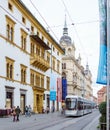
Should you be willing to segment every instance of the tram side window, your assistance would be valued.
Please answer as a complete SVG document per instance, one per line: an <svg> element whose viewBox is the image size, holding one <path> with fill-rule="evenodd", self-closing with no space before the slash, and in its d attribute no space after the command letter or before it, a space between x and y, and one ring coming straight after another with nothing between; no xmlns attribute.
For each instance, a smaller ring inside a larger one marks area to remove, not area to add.
<svg viewBox="0 0 110 130"><path fill-rule="evenodd" d="M86 109L86 105L87 105L85 101L84 103L84 109Z"/></svg>
<svg viewBox="0 0 110 130"><path fill-rule="evenodd" d="M83 108L83 102L82 101L78 101L78 110L82 110Z"/></svg>

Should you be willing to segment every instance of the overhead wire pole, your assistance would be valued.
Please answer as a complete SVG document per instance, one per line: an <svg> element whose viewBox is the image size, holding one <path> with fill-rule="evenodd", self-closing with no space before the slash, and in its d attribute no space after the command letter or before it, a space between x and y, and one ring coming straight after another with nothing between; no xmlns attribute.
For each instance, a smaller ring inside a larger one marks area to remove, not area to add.
<svg viewBox="0 0 110 130"><path fill-rule="evenodd" d="M106 116L107 122L106 120L107 124L107 130L110 130L110 0L107 0L107 111Z"/></svg>

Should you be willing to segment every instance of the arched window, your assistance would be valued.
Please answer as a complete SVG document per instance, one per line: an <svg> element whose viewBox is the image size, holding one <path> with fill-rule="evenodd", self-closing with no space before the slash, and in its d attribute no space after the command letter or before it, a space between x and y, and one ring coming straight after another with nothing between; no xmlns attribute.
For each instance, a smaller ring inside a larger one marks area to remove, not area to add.
<svg viewBox="0 0 110 130"><path fill-rule="evenodd" d="M71 48L68 48L68 54L71 54Z"/></svg>
<svg viewBox="0 0 110 130"><path fill-rule="evenodd" d="M66 79L66 73L64 71L62 74L62 78Z"/></svg>

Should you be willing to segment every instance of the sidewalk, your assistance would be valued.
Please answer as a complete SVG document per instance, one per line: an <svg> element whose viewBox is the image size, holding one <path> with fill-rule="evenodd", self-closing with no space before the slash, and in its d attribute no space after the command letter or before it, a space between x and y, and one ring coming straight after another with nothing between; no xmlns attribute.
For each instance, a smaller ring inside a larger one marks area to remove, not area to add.
<svg viewBox="0 0 110 130"><path fill-rule="evenodd" d="M92 120L90 124L86 126L87 127L82 130L99 130L99 128L97 128L99 125L99 121L100 115L97 117L93 119L95 120Z"/></svg>

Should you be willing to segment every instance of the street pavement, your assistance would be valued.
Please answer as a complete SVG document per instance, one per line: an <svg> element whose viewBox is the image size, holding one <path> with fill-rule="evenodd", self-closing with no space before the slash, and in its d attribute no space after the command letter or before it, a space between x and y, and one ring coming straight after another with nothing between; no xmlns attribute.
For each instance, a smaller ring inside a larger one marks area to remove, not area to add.
<svg viewBox="0 0 110 130"><path fill-rule="evenodd" d="M20 121L18 122L13 122L13 118L12 116L1 118L0 119L0 130L26 130L24 129L29 130L26 128L30 128L28 129L31 130L30 126L35 127L33 126L38 127L40 124L41 126L43 121L44 122L48 120L50 123L53 118L55 122L57 120L61 121L66 120L63 115L60 114L60 112L53 112L55 113L43 114L35 114L30 117L25 117L25 115L20 115ZM89 124L83 129L81 130L98 130L97 127L99 124L99 119L100 115L97 116L93 119L95 120L92 120L90 124ZM48 126L47 128L40 129L43 130L48 130ZM33 127L32 130L34 130ZM37 125L36 123L37 121Z"/></svg>
<svg viewBox="0 0 110 130"><path fill-rule="evenodd" d="M100 115L96 117L95 116L94 120L83 129L81 130L100 130L98 129L99 123L99 121Z"/></svg>

